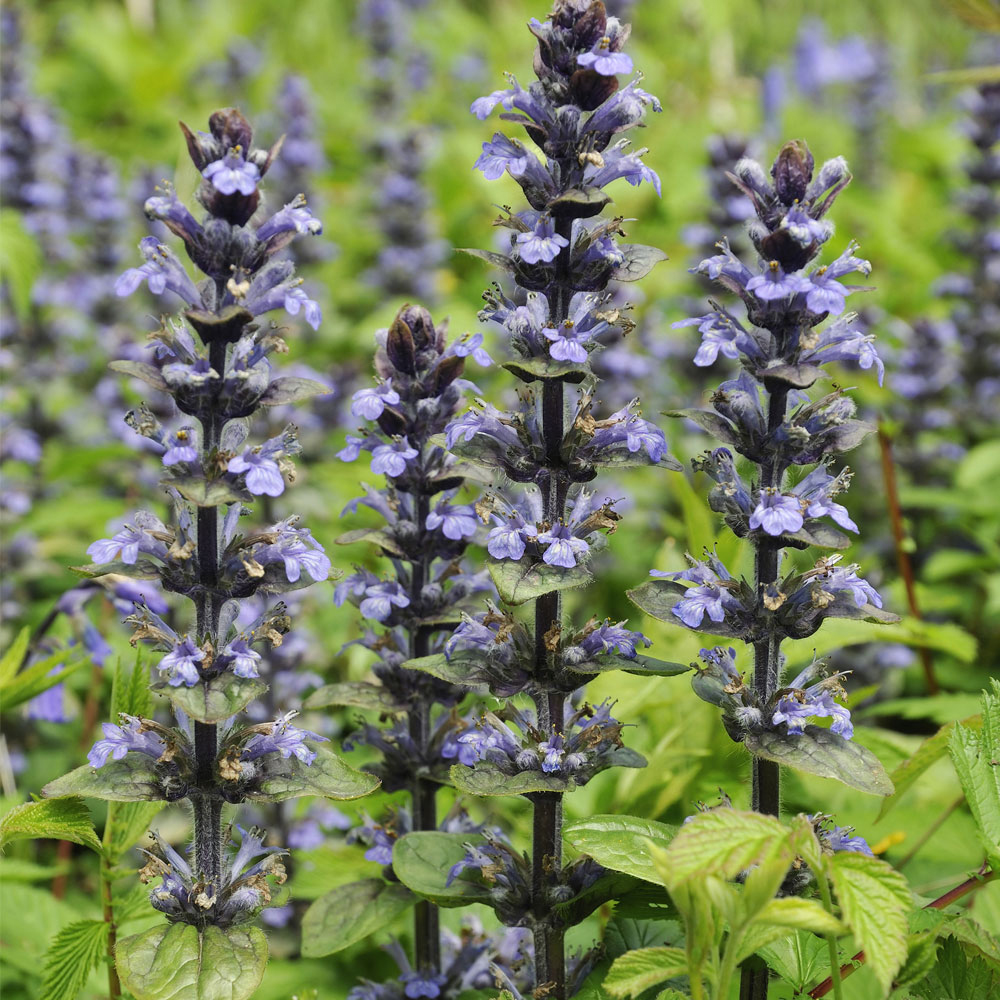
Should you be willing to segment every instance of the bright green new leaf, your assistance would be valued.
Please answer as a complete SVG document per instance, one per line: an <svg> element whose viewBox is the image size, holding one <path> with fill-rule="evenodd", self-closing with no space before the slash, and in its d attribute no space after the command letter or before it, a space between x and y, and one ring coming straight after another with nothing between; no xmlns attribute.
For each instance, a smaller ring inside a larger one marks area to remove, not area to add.
<svg viewBox="0 0 1000 1000"><path fill-rule="evenodd" d="M111 719L116 720L121 713L142 717L151 717L153 701L149 681L149 672L143 665L142 647L137 650L135 662L131 670L127 669L120 657L116 663L113 681L111 703Z"/></svg>
<svg viewBox="0 0 1000 1000"><path fill-rule="evenodd" d="M5 682L0 690L0 698L4 712L10 711L65 680L69 676L82 667L88 665L92 660L81 651L72 651L60 650L22 670Z"/></svg>
<svg viewBox="0 0 1000 1000"><path fill-rule="evenodd" d="M795 989L801 991L825 977L829 970L829 953L826 941L808 932L797 931L788 936L758 948L758 953L772 970L777 973Z"/></svg>
<svg viewBox="0 0 1000 1000"><path fill-rule="evenodd" d="M322 957L345 949L391 924L394 919L418 902L416 898L406 887L376 879L367 879L361 881L339 886L313 902L305 913L302 923L302 954L306 957Z"/></svg>
<svg viewBox="0 0 1000 1000"><path fill-rule="evenodd" d="M651 947L628 952L615 960L602 984L606 992L617 998L635 997L651 987L687 973L687 958L683 949L670 947Z"/></svg>
<svg viewBox="0 0 1000 1000"><path fill-rule="evenodd" d="M854 852L842 851L826 857L827 866L841 909L843 919L866 954L866 960L884 989L888 990L893 978L902 966L907 956L908 917L912 906L911 894L905 878L883 860Z"/></svg>
<svg viewBox="0 0 1000 1000"><path fill-rule="evenodd" d="M261 982L267 962L267 941L262 931L254 926L235 927L224 930L210 925L201 933L192 925L178 923L160 925L140 934L131 936L119 941L116 950L116 965L123 986L138 1000L243 1000L252 996Z"/></svg>
<svg viewBox="0 0 1000 1000"><path fill-rule="evenodd" d="M596 815L569 824L563 828L563 837L577 850L592 857L606 868L628 874L656 885L664 885L649 854L648 844L652 843L667 848L677 832L677 828L658 822L630 816Z"/></svg>
<svg viewBox="0 0 1000 1000"><path fill-rule="evenodd" d="M85 920L70 924L59 931L51 943L46 954L42 993L45 1000L74 1000L85 985L92 969L98 965L106 950L110 925L104 921Z"/></svg>
<svg viewBox="0 0 1000 1000"><path fill-rule="evenodd" d="M996 868L1000 863L1000 681L992 680L993 693L983 693L982 728L980 734L957 723L950 736L948 748L965 796L976 822L978 834L991 864Z"/></svg>
<svg viewBox="0 0 1000 1000"><path fill-rule="evenodd" d="M805 930L824 935L829 934L840 935L846 932L846 928L837 918L830 914L815 900L797 897L773 898L759 910L756 916L757 921L778 926Z"/></svg>
<svg viewBox="0 0 1000 1000"><path fill-rule="evenodd" d="M0 691L14 677L23 661L28 648L30 636L30 628L26 625L18 634L16 638L0 659Z"/></svg>
<svg viewBox="0 0 1000 1000"><path fill-rule="evenodd" d="M100 853L102 849L89 810L81 797L70 797L59 799L28 803L10 810L0 822L0 847L19 839L48 839L65 840L86 846Z"/></svg>

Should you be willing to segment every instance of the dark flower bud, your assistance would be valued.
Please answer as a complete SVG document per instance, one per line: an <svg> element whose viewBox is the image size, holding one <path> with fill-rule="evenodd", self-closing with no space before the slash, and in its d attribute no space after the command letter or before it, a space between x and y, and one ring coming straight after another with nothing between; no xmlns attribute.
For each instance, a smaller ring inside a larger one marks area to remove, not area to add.
<svg viewBox="0 0 1000 1000"><path fill-rule="evenodd" d="M573 100L583 111L593 111L601 105L618 90L619 84L616 76L604 76L590 69L579 69L572 76L570 82Z"/></svg>
<svg viewBox="0 0 1000 1000"><path fill-rule="evenodd" d="M249 151L251 145L253 133L250 124L237 108L225 108L213 112L209 119L209 127L212 134L222 145L222 151L225 152L235 146L241 146L244 150Z"/></svg>
<svg viewBox="0 0 1000 1000"><path fill-rule="evenodd" d="M594 0L573 26L575 46L581 50L589 50L605 35L607 24L607 15L604 3L599 0Z"/></svg>
<svg viewBox="0 0 1000 1000"><path fill-rule="evenodd" d="M437 336L433 322L429 312L422 306L412 306L406 305L400 311L397 318L406 324L410 329L415 347L418 351L437 344Z"/></svg>
<svg viewBox="0 0 1000 1000"><path fill-rule="evenodd" d="M405 419L399 411L387 405L377 419L377 423L383 432L390 436L401 436L407 433L407 424Z"/></svg>
<svg viewBox="0 0 1000 1000"><path fill-rule="evenodd" d="M804 200L812 175L814 164L814 159L806 143L801 140L792 140L785 144L777 156L771 169L776 191L782 203L789 206Z"/></svg>
<svg viewBox="0 0 1000 1000"><path fill-rule="evenodd" d="M405 309L399 313L389 329L386 342L386 352L393 366L399 371L412 376L416 374L414 337L410 327L403 318Z"/></svg>
<svg viewBox="0 0 1000 1000"><path fill-rule="evenodd" d="M457 356L443 358L433 371L428 381L427 389L437 397L457 378L460 377L464 369L464 358Z"/></svg>

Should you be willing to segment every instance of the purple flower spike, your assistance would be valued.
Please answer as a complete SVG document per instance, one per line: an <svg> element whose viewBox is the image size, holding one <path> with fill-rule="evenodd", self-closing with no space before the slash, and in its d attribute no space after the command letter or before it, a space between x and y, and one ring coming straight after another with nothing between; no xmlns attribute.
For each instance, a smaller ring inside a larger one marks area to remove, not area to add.
<svg viewBox="0 0 1000 1000"><path fill-rule="evenodd" d="M441 500L428 515L425 523L426 529L433 530L440 528L445 537L455 541L473 537L480 522L472 506L468 505L456 506Z"/></svg>
<svg viewBox="0 0 1000 1000"><path fill-rule="evenodd" d="M807 291L812 287L808 280L796 274L786 274L777 261L771 261L766 271L749 279L746 284L746 290L753 293L760 301L769 302L785 299L800 292Z"/></svg>
<svg viewBox="0 0 1000 1000"><path fill-rule="evenodd" d="M156 759L160 758L167 747L164 740L153 731L143 729L144 723L142 719L124 714L120 719L125 725L117 725L110 723L101 724L104 737L96 742L88 754L88 760L92 767L97 768L103 767L109 759L122 760L128 752L134 751L143 753Z"/></svg>
<svg viewBox="0 0 1000 1000"><path fill-rule="evenodd" d="M179 644L159 662L158 669L163 673L167 674L168 683L173 687L183 685L190 687L199 682L201 678L198 666L205 658L205 653L189 637L185 637Z"/></svg>
<svg viewBox="0 0 1000 1000"><path fill-rule="evenodd" d="M583 540L574 536L569 526L565 524L558 524L551 529L538 535L538 542L546 547L543 556L543 561L549 565L560 566L564 568L574 568L580 558L589 552L589 545Z"/></svg>
<svg viewBox="0 0 1000 1000"><path fill-rule="evenodd" d="M269 733L255 733L246 743L241 754L241 761L252 761L267 753L279 753L284 759L294 756L307 766L312 764L318 754L306 745L305 741L318 742L328 742L327 738L311 731L298 729L291 725L291 721L295 716L296 712L290 712L277 718L271 726Z"/></svg>
<svg viewBox="0 0 1000 1000"><path fill-rule="evenodd" d="M373 474L383 474L389 477L395 478L403 475L407 468L407 464L418 456L418 451L410 446L405 437L388 444L381 444L374 447L372 453L371 470Z"/></svg>
<svg viewBox="0 0 1000 1000"><path fill-rule="evenodd" d="M566 238L556 233L554 224L550 216L542 215L539 220L534 230L530 232L519 233L516 239L522 261L529 264L535 264L541 262L552 262L559 254L561 249L568 246L569 242Z"/></svg>
<svg viewBox="0 0 1000 1000"><path fill-rule="evenodd" d="M187 426L178 430L168 438L166 450L162 457L163 466L170 466L181 463L197 462L198 458L198 451L194 444L194 433L192 427Z"/></svg>
<svg viewBox="0 0 1000 1000"><path fill-rule="evenodd" d="M797 497L785 495L770 487L761 492L759 503L752 513L749 523L751 530L762 528L768 535L777 536L798 532L804 525L800 502Z"/></svg>
<svg viewBox="0 0 1000 1000"><path fill-rule="evenodd" d="M238 192L247 197L255 192L260 176L260 171L257 165L245 159L239 146L233 146L223 158L208 164L202 172L203 176L212 183L216 190L225 195L232 195Z"/></svg>
<svg viewBox="0 0 1000 1000"><path fill-rule="evenodd" d="M257 496L264 495L275 497L280 496L284 491L285 485L278 463L263 452L261 448L248 448L240 455L234 456L227 465L227 471L234 474L246 474L246 487L249 492Z"/></svg>
<svg viewBox="0 0 1000 1000"><path fill-rule="evenodd" d="M390 378L380 385L355 392L352 398L351 413L357 417L373 421L379 418L387 405L394 405L400 402L400 395L392 389Z"/></svg>

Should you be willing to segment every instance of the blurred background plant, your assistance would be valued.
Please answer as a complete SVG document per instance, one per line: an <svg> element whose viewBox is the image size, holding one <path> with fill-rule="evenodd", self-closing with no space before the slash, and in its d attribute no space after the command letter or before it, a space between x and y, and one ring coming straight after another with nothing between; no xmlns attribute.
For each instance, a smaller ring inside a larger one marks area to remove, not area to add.
<svg viewBox="0 0 1000 1000"><path fill-rule="evenodd" d="M266 134L288 133L281 189L306 190L338 251L302 261L307 290L325 306L318 332L294 320L294 373L322 379L336 390L297 415L306 460L299 463L296 505L339 568L385 569L376 557L335 550L341 510L358 492L357 477L332 457L343 446L350 395L369 380L371 330L387 326L410 295L433 293L455 336L476 328L484 276L482 263L447 249L480 245L492 202L515 203L519 191L509 178L490 185L472 166L484 136L468 107L502 72L520 67L525 23L547 6L531 0L454 0L385 4L404 19L405 33L394 35L393 109L386 111L370 4L303 0L278 12L267 0L245 0L236 19L227 0L57 0L4 5L2 69L2 341L0 649L10 652L14 683L39 663L33 682L5 692L0 771L5 811L75 764L97 718L109 718L111 682L99 666L135 659L118 624L131 605L97 587L86 604L60 604L86 545L151 484L123 414L143 399L159 416L164 402L106 372L107 358L125 356L172 306L152 298L113 299L110 286L146 230L139 197L167 178L186 199L199 180L176 143L176 120L198 121L224 104L270 114ZM749 148L769 160L785 138L805 137L819 161L842 152L856 171L850 195L838 204L838 230L856 238L879 277L861 312L887 354L886 387L850 368L838 373L867 417L881 417L884 434L852 454L854 517L862 530L856 558L902 624L828 623L811 639L786 644L790 671L837 648L834 667L855 671L848 685L859 741L877 753L890 773L941 727L974 715L1000 651L1000 456L996 411L997 292L996 5L985 0L956 0L947 13L936 0L843 2L640 0L607 6L633 23L630 51L665 110L641 136L664 186L662 201L644 187L615 190L615 213L641 220L642 238L672 258L623 296L645 364L629 369L612 405L642 393L646 413L705 402L707 387L690 365L698 334L670 328L705 291L686 268L714 251L698 234L739 228L741 207L734 199L727 220L712 215L724 201L725 169ZM750 766L686 683L618 676L592 684L590 698L617 697L616 716L638 724L627 742L651 761L647 769L598 777L571 798L568 818L620 811L678 823L721 785L745 806ZM822 802L929 897L983 860L950 763L940 758L879 813L879 802L818 778L790 775L784 795L788 812ZM751 569L750 548L720 530L703 503L705 475L672 475L665 489L655 471L638 469L621 476L632 507L587 599L616 621L634 614L623 593L651 568L682 569L684 552L713 546L734 574ZM38 952L74 920L100 916L92 858L79 845L18 841L0 861L3 916L2 988L11 998L44 996ZM406 918L328 959L302 959L294 917L269 933L272 960L258 997L343 996L359 976L378 981L398 974L380 945L395 931L408 947ZM274 654L273 670L321 684L365 679L371 660L358 645L356 616L334 606L331 589L314 588L294 610L297 627ZM342 830L361 818L353 805L336 815L319 799L287 810L291 898L305 902L371 873L361 845L345 843ZM377 261L397 239L387 198L405 188L421 207L418 243L434 248L431 287L402 288ZM706 639L645 619L656 657L692 661ZM678 425L670 449L686 465L705 447L702 435ZM1000 890L991 884L973 904L984 923L1000 933ZM53 667L78 665L46 704L27 707ZM609 915L601 912L572 932L570 947L590 947ZM514 803L503 822L518 843L531 825L528 810ZM157 822L165 839L182 840L184 818L169 807ZM327 736L355 728L357 710L329 714ZM475 370L483 395L499 400L507 380ZM388 130L404 143L377 169L372 164ZM363 806L373 816L403 799L382 793ZM88 997L101 994L102 972L78 984ZM495 354L501 338L488 330L486 347ZM492 820L476 802L474 820ZM104 807L90 804L99 829ZM142 864L134 851L120 865Z"/></svg>

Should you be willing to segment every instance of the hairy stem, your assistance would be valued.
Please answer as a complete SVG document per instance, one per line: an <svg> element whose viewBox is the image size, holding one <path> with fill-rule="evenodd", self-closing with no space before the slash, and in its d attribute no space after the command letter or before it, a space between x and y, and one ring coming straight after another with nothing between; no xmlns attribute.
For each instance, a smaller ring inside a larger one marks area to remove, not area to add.
<svg viewBox="0 0 1000 1000"><path fill-rule="evenodd" d="M833 933L826 935L831 969L831 979L836 1000L843 1000L842 991L842 978L840 974L839 956L836 937ZM830 914L834 916L833 903L828 880L822 869L816 871L817 882L823 906Z"/></svg>
<svg viewBox="0 0 1000 1000"><path fill-rule="evenodd" d="M108 926L108 933L106 947L106 958L108 969L108 992L109 1000L117 1000L121 995L121 986L115 963L115 952L117 940L117 924L115 918L113 905L111 865L106 855L102 853L100 863L100 872L103 919Z"/></svg>

